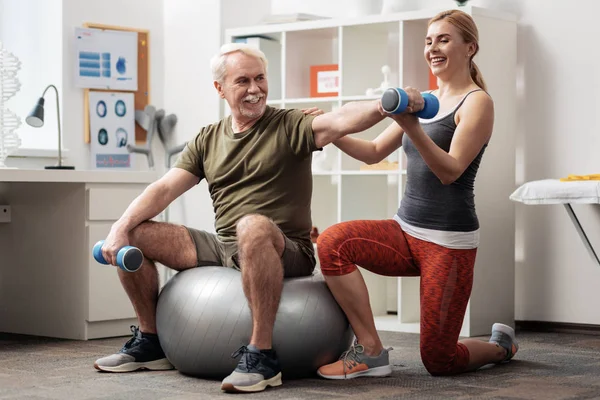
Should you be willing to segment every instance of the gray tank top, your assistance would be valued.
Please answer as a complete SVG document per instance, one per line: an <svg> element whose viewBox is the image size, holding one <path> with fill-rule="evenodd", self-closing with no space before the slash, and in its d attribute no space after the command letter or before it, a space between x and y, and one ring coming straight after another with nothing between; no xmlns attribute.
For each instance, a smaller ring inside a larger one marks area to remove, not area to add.
<svg viewBox="0 0 600 400"><path fill-rule="evenodd" d="M402 146L407 158L407 179L405 191L397 215L404 221L414 226L422 228L445 231L468 232L479 229L479 223L475 209L474 194L474 181L487 143L460 177L454 183L444 186L427 165L409 137L405 133L402 140ZM455 114L469 94L482 89L476 89L466 94L454 109L446 115L434 120L421 120L421 125L424 131L433 141L439 147L448 152L456 129Z"/></svg>

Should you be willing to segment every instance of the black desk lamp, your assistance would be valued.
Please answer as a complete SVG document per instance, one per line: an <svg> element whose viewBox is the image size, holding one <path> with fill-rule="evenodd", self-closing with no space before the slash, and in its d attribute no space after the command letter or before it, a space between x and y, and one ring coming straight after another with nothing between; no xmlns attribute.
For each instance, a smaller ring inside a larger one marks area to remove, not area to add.
<svg viewBox="0 0 600 400"><path fill-rule="evenodd" d="M44 125L44 96L49 88L53 88L56 94L57 124L58 122L58 164L53 166L46 166L45 169L53 169L74 170L75 166L66 166L62 165L62 151L60 114L59 101L59 96L57 88L53 85L48 85L39 99L36 105L31 112L26 118L26 123L33 127L40 127Z"/></svg>

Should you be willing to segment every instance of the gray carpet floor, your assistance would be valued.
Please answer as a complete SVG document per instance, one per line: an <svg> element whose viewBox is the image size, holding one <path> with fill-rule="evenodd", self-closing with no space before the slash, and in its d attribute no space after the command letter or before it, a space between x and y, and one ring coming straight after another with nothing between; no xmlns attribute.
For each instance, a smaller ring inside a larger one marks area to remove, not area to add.
<svg viewBox="0 0 600 400"><path fill-rule="evenodd" d="M418 335L401 333L381 332L384 345L395 348L390 354L393 365L393 376L384 378L364 378L345 381L329 381L321 379L285 380L283 386L260 393L248 395L229 395L221 392L219 382L203 380L182 375L176 371L152 372L139 372L124 374L101 373L93 368L94 360L119 349L128 338L116 338L87 341L73 341L0 334L0 399L138 399L142 400L165 399L172 400L230 398L234 396L258 399L464 399L600 399L600 337L580 334L522 332L518 336L521 348L516 358L508 364L485 367L476 372L450 377L431 377L420 362Z"/></svg>

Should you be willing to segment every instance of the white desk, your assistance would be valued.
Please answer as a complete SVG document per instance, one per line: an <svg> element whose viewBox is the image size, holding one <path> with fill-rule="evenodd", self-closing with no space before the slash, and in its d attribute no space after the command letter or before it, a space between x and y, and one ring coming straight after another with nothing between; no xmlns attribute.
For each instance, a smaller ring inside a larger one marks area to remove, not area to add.
<svg viewBox="0 0 600 400"><path fill-rule="evenodd" d="M11 205L12 218L10 223L0 224L0 332L5 332L74 339L87 339L130 334L129 325L135 323L135 313L118 279L115 267L98 264L93 258L92 247L95 242L106 237L113 223L119 218L130 202L142 192L147 185L157 179L157 172L98 171L10 170L0 169L0 205Z"/></svg>
<svg viewBox="0 0 600 400"><path fill-rule="evenodd" d="M512 193L510 197L511 200L529 205L539 205L562 204L565 208L579 235L590 255L600 267L600 260L573 209L571 204L600 204L600 181L596 180L566 181L561 181L557 179L546 179L525 183Z"/></svg>

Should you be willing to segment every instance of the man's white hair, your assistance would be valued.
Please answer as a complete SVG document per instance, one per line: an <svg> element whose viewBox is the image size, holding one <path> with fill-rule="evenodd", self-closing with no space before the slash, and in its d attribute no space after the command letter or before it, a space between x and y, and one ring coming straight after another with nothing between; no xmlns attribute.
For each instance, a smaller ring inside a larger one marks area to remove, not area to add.
<svg viewBox="0 0 600 400"><path fill-rule="evenodd" d="M260 59L263 62L266 72L267 68L268 62L264 53L256 47L245 43L228 43L223 45L222 45L219 53L212 57L211 62L211 69L214 81L216 81L222 84L226 74L226 62L228 54L238 51L242 52L246 54Z"/></svg>

